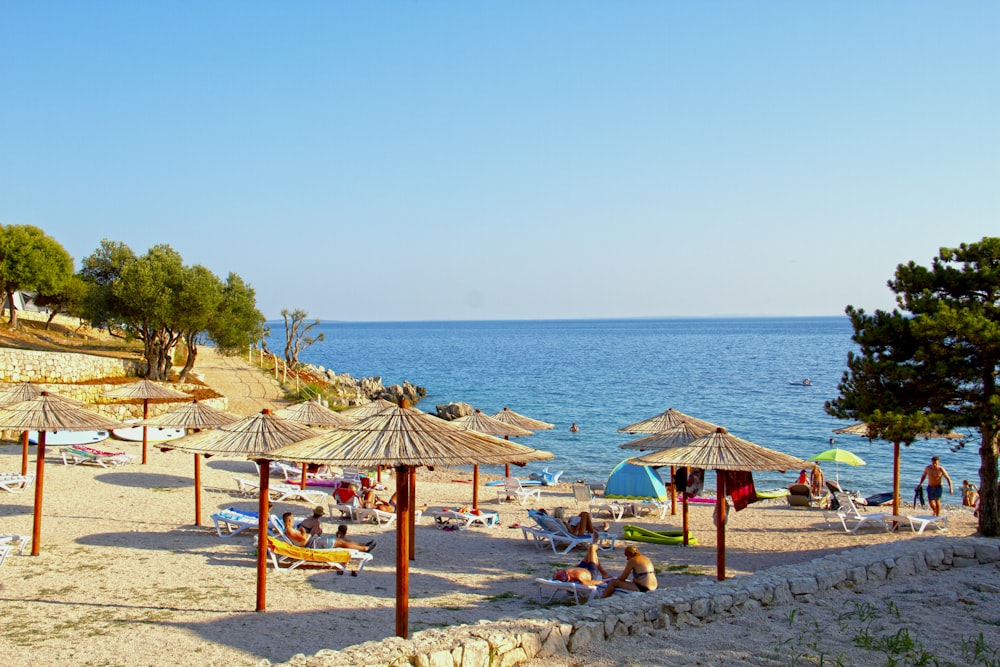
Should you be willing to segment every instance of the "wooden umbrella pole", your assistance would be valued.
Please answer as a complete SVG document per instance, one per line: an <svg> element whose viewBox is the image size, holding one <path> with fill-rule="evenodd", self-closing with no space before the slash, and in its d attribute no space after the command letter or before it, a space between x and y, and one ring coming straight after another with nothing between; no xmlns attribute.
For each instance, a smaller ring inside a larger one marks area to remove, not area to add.
<svg viewBox="0 0 1000 667"><path fill-rule="evenodd" d="M308 465L305 461L301 465L301 471L300 490L306 490L307 484L307 473Z"/></svg>
<svg viewBox="0 0 1000 667"><path fill-rule="evenodd" d="M893 494L892 513L895 517L900 515L899 509L900 499L900 444L897 440L894 444L893 484ZM894 521L894 530L897 526Z"/></svg>
<svg viewBox="0 0 1000 667"><path fill-rule="evenodd" d="M33 522L31 556L39 556L41 525L43 492L45 447L46 431L38 430L38 443L36 449L35 504Z"/></svg>
<svg viewBox="0 0 1000 667"><path fill-rule="evenodd" d="M194 474L195 496L195 526L201 526L201 487L200 464L200 454L196 453L194 455Z"/></svg>
<svg viewBox="0 0 1000 667"><path fill-rule="evenodd" d="M266 610L266 572L268 539L267 534L269 515L268 501L269 497L269 460L258 460L259 476L258 531L256 611L261 612Z"/></svg>
<svg viewBox="0 0 1000 667"><path fill-rule="evenodd" d="M687 547L689 544L689 525L688 504L689 503L685 492L682 497L683 543Z"/></svg>
<svg viewBox="0 0 1000 667"><path fill-rule="evenodd" d="M376 467L376 481L379 483L383 482L382 481L382 466L380 465Z"/></svg>
<svg viewBox="0 0 1000 667"><path fill-rule="evenodd" d="M479 468L478 464L474 464L473 469L473 483L472 506L473 511L478 509L478 497L479 475Z"/></svg>
<svg viewBox="0 0 1000 667"><path fill-rule="evenodd" d="M725 537L726 511L727 505L725 500L726 496L725 480L720 470L717 470L717 497L716 501L717 535L717 580L721 581L725 580Z"/></svg>
<svg viewBox="0 0 1000 667"><path fill-rule="evenodd" d="M508 463L506 464L505 465L505 478L509 478L510 476L510 464Z"/></svg>
<svg viewBox="0 0 1000 667"><path fill-rule="evenodd" d="M671 511L672 516L676 515L676 497L677 493L676 486L675 481L676 483L676 470L675 466L671 466L671 484L670 489Z"/></svg>
<svg viewBox="0 0 1000 667"><path fill-rule="evenodd" d="M147 427L144 422L142 431L143 435L142 444L142 463L143 465L147 464ZM143 420L148 419L148 399L143 398Z"/></svg>
<svg viewBox="0 0 1000 667"><path fill-rule="evenodd" d="M396 635L404 639L408 637L409 537L410 485L410 472L407 466L396 466L397 524L396 576L396 600L395 623Z"/></svg>
<svg viewBox="0 0 1000 667"><path fill-rule="evenodd" d="M409 548L409 561L415 561L415 525L416 507L415 496L416 474L416 469L412 467L409 470L409 505L410 509L409 516L410 533Z"/></svg>
<svg viewBox="0 0 1000 667"><path fill-rule="evenodd" d="M21 435L22 451L22 457L21 472L22 476L27 475L29 451L29 446L28 431L23 431Z"/></svg>

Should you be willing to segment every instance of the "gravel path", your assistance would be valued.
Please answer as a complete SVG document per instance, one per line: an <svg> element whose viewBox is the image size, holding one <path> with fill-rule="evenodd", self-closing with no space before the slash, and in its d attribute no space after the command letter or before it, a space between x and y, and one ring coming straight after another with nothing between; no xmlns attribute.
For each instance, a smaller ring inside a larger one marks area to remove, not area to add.
<svg viewBox="0 0 1000 667"><path fill-rule="evenodd" d="M214 348L202 346L199 350L194 372L201 374L205 383L227 398L229 402L228 411L236 415L247 416L265 409L279 409L291 403L284 398L285 390L274 377L248 362L245 356L230 357L219 354Z"/></svg>

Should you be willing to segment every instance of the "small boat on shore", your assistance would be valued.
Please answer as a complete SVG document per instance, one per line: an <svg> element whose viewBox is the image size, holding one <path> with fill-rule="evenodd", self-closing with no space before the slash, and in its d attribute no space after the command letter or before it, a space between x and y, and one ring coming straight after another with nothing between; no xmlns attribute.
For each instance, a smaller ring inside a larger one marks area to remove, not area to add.
<svg viewBox="0 0 1000 667"><path fill-rule="evenodd" d="M789 384L795 386L812 386L812 382L809 378L805 378L801 381L790 381Z"/></svg>

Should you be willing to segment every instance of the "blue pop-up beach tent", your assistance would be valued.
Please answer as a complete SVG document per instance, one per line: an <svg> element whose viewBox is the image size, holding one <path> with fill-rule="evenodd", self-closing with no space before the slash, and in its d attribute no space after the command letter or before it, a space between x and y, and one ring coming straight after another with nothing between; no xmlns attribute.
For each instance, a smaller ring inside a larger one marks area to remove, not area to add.
<svg viewBox="0 0 1000 667"><path fill-rule="evenodd" d="M612 498L636 499L643 498L653 498L660 501L666 501L669 493L654 467L634 465L625 460L615 466L608 479L603 497Z"/></svg>

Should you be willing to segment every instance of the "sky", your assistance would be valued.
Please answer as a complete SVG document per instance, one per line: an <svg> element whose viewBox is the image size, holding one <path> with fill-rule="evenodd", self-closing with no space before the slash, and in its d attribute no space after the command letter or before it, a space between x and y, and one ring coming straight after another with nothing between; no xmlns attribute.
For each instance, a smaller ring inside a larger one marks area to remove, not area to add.
<svg viewBox="0 0 1000 667"><path fill-rule="evenodd" d="M170 244L189 265L202 264L222 278L235 271L256 290L258 307L269 320L292 308L324 320L369 321L839 315L848 304L872 310L896 303L886 284L899 263L929 264L941 248L1000 234L1000 2L601 2L573 1L455 2L69 2L0 0L0 224L36 225L62 244L79 265L105 238L123 242L140 255L157 244Z"/></svg>

